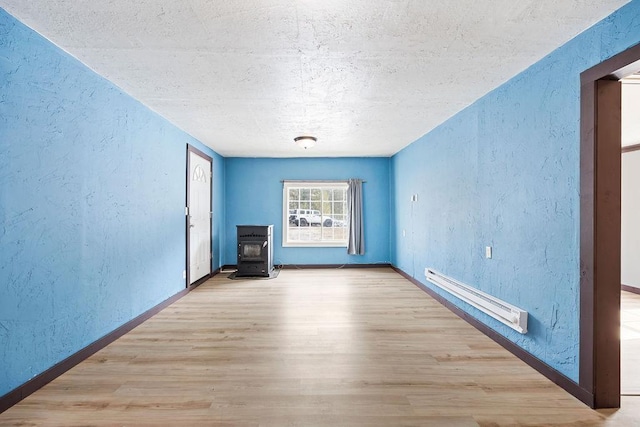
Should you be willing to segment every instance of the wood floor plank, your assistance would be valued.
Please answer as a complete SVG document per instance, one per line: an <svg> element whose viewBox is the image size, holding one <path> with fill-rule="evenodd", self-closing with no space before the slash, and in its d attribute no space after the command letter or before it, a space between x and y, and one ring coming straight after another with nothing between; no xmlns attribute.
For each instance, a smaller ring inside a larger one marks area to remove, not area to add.
<svg viewBox="0 0 640 427"><path fill-rule="evenodd" d="M285 270L274 280L229 280L224 274L215 277L1 415L0 425L103 425L324 426L394 426L439 425L447 426L552 425L632 425L640 419L640 400L625 397L620 411L593 411L437 303L391 269Z"/></svg>
<svg viewBox="0 0 640 427"><path fill-rule="evenodd" d="M624 394L631 394L640 395L640 295L633 293L623 291L621 295L621 392Z"/></svg>

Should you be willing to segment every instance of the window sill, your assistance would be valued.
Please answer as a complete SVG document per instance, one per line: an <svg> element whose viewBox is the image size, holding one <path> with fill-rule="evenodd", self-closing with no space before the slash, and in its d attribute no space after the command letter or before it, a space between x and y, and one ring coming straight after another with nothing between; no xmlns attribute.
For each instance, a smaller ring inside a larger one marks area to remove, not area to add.
<svg viewBox="0 0 640 427"><path fill-rule="evenodd" d="M347 248L347 242L298 242L283 242L282 247L313 247L317 248L328 247L334 247Z"/></svg>

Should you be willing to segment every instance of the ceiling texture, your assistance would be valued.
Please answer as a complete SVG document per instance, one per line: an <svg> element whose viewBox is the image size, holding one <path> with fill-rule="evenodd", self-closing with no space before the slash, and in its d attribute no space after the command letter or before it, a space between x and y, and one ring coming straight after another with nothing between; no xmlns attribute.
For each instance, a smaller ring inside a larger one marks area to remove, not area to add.
<svg viewBox="0 0 640 427"><path fill-rule="evenodd" d="M222 155L247 157L356 156L390 156L629 1L624 0L241 0L0 0L1 7L141 102ZM307 134L319 138L316 146L305 151L293 144L293 137Z"/></svg>

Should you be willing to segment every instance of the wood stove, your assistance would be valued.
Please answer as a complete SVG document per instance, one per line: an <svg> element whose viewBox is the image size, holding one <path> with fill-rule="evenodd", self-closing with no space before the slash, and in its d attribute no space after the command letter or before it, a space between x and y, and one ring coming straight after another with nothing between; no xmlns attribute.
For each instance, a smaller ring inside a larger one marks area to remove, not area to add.
<svg viewBox="0 0 640 427"><path fill-rule="evenodd" d="M237 243L238 253L236 277L247 276L255 276L270 277L273 271L273 225L259 226L261 225L237 225Z"/></svg>

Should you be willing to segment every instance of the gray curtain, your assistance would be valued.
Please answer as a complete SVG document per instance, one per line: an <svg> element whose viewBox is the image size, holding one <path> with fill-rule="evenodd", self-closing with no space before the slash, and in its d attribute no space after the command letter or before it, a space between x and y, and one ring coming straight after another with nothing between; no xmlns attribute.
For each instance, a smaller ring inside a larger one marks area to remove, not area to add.
<svg viewBox="0 0 640 427"><path fill-rule="evenodd" d="M348 254L355 255L364 255L365 251L363 225L363 201L362 197L363 181L359 179L349 179L348 184L347 201L349 216L349 231Z"/></svg>

